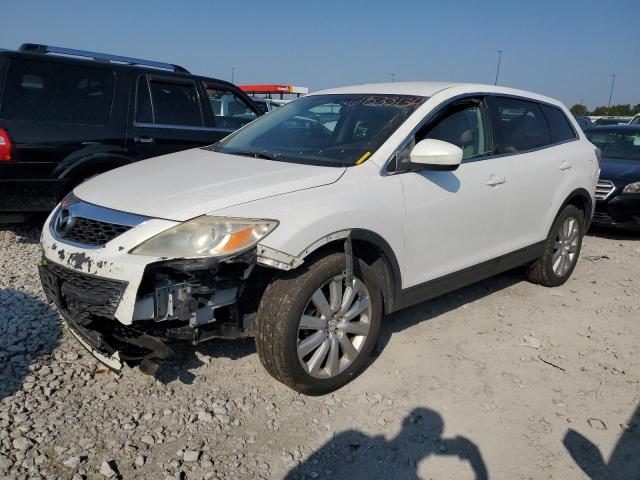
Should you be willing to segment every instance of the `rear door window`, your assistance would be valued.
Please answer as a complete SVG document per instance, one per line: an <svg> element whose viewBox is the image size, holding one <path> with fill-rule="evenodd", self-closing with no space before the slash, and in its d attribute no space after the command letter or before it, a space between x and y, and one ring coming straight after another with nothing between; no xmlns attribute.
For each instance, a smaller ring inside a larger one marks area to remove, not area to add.
<svg viewBox="0 0 640 480"><path fill-rule="evenodd" d="M203 126L203 120L201 108L195 82L189 80L185 81L177 79L176 80L150 77L149 82L152 104L153 124L173 126L190 126L199 127ZM144 103L144 98L138 100ZM144 95L144 86L143 91L142 95Z"/></svg>
<svg viewBox="0 0 640 480"><path fill-rule="evenodd" d="M576 138L576 134L573 128L563 112L559 108L543 104L541 106L550 128L551 140L554 143L558 143L574 139Z"/></svg>
<svg viewBox="0 0 640 480"><path fill-rule="evenodd" d="M257 115L247 102L246 102L232 91L216 85L205 82L204 85L207 96L212 109L215 127L224 129L235 130L256 119Z"/></svg>
<svg viewBox="0 0 640 480"><path fill-rule="evenodd" d="M11 59L7 75L0 113L3 119L18 120L46 123L92 125L103 125L109 122L115 82L115 75L113 71L103 68L19 59Z"/></svg>
<svg viewBox="0 0 640 480"><path fill-rule="evenodd" d="M543 147L551 143L551 139L548 125L540 107L536 102L504 97L495 97L494 101L500 153L515 153Z"/></svg>

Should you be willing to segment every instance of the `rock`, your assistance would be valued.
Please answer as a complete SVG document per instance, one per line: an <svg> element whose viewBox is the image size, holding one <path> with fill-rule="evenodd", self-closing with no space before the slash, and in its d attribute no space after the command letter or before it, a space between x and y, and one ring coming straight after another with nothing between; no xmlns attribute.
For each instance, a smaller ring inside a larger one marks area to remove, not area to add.
<svg viewBox="0 0 640 480"><path fill-rule="evenodd" d="M133 464L137 467L141 467L145 465L146 459L144 455L138 455L135 460Z"/></svg>
<svg viewBox="0 0 640 480"><path fill-rule="evenodd" d="M70 468L74 468L78 466L81 462L81 457L78 455L74 456L69 457L62 462L63 464L64 465Z"/></svg>
<svg viewBox="0 0 640 480"><path fill-rule="evenodd" d="M34 445L32 441L24 436L20 436L15 439L14 439L12 443L14 448L21 451L25 451L29 449Z"/></svg>
<svg viewBox="0 0 640 480"><path fill-rule="evenodd" d="M141 438L141 442L142 442L148 445L152 445L156 443L155 442L154 438L150 435L146 434L148 435L143 435Z"/></svg>
<svg viewBox="0 0 640 480"><path fill-rule="evenodd" d="M535 349L539 349L541 345L540 340L532 336L527 336L523 337L523 343L520 345L527 347Z"/></svg>
<svg viewBox="0 0 640 480"><path fill-rule="evenodd" d="M201 452L200 451L190 450L185 450L183 454L183 460L186 462L196 462L199 460Z"/></svg>
<svg viewBox="0 0 640 480"><path fill-rule="evenodd" d="M0 473L4 473L9 472L9 471L13 465L13 461L8 457L4 455L0 454Z"/></svg>
<svg viewBox="0 0 640 480"><path fill-rule="evenodd" d="M198 420L202 422L209 423L213 422L213 415L210 413L206 411L201 411L197 413L198 417Z"/></svg>
<svg viewBox="0 0 640 480"><path fill-rule="evenodd" d="M117 467L115 462L112 458L111 460L104 460L101 465L99 473L105 477L110 478L117 476L118 472Z"/></svg>

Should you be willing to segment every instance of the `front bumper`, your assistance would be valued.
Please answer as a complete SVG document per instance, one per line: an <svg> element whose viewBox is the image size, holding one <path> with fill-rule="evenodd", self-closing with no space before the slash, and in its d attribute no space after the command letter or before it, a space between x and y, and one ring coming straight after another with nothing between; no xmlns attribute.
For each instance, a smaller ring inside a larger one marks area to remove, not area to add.
<svg viewBox="0 0 640 480"><path fill-rule="evenodd" d="M253 330L253 313L258 307L250 303L261 296L256 291L256 276L265 281L266 275L255 275L248 281L256 265L256 252L252 251L224 260L207 259L195 260L171 259L132 255L127 252L131 247L176 224L167 220L149 219L113 238L101 246L82 246L69 242L64 243L54 237L49 227L50 218L45 225L41 240L44 256L39 266L39 270L44 292L50 301L55 304L70 331L93 355L112 369L119 370L123 362L142 365L143 360L169 358L173 352L167 345L176 341L188 341L193 344L215 337L234 338L250 335ZM239 305L240 293L249 290L252 294L243 298L243 304Z"/></svg>
<svg viewBox="0 0 640 480"><path fill-rule="evenodd" d="M603 201L597 201L592 224L602 226L609 226L627 229L640 229L640 194L620 194Z"/></svg>

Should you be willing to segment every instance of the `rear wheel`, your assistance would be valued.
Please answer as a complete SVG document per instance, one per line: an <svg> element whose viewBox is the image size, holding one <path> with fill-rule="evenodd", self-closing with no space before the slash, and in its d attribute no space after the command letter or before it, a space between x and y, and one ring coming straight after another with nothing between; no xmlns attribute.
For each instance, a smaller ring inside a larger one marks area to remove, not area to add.
<svg viewBox="0 0 640 480"><path fill-rule="evenodd" d="M370 355L377 341L382 317L382 302L380 290L373 274L363 261L354 258L354 277L350 282L344 273L345 259L344 254L333 254L319 260L302 272L293 272L272 282L266 290L258 310L256 344L260 360L272 376L297 391L311 395L320 395L336 390L353 379L365 369Z"/></svg>
<svg viewBox="0 0 640 480"><path fill-rule="evenodd" d="M573 205L568 205L560 213L553 224L545 243L543 255L528 267L527 274L529 280L542 285L552 287L564 284L572 274L578 260L585 228L584 213Z"/></svg>

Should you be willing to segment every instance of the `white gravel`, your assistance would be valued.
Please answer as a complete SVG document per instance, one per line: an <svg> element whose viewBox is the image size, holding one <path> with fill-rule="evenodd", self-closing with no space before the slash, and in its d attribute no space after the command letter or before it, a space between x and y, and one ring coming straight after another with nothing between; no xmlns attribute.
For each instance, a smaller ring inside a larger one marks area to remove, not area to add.
<svg viewBox="0 0 640 480"><path fill-rule="evenodd" d="M624 474L631 465L640 473L640 415L631 419L640 399L640 236L587 236L581 260L571 280L558 290L529 285L518 272L509 273L387 317L379 351L365 374L333 395L318 398L302 397L271 379L262 369L251 341L214 341L184 353L158 380L128 368L119 376L105 370L62 329L55 311L47 305L37 276L38 230L32 227L0 227L0 479L136 478L145 479L186 478L255 479L306 478L486 478L506 479L517 478L587 479L583 469L600 472L598 478L638 478ZM602 460L589 449L588 460L578 447L590 443L601 452Z"/></svg>

